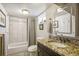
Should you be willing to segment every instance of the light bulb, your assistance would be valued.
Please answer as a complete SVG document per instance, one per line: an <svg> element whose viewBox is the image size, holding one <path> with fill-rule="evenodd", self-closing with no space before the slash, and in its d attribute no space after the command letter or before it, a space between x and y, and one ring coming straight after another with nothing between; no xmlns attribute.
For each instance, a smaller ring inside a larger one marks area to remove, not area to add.
<svg viewBox="0 0 79 59"><path fill-rule="evenodd" d="M22 13L25 15L29 14L29 11L25 9L22 9Z"/></svg>

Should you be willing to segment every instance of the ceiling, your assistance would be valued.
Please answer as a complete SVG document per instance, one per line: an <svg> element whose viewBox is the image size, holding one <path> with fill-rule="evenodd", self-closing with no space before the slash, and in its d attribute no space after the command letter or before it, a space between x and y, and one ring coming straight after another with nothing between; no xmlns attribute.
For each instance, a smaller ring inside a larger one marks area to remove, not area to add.
<svg viewBox="0 0 79 59"><path fill-rule="evenodd" d="M50 3L2 3L3 7L5 8L9 15L14 16L21 17L25 17L29 15L24 15L21 13L19 12L23 9L25 9L29 10L30 13L29 16L37 16L47 8L52 4Z"/></svg>

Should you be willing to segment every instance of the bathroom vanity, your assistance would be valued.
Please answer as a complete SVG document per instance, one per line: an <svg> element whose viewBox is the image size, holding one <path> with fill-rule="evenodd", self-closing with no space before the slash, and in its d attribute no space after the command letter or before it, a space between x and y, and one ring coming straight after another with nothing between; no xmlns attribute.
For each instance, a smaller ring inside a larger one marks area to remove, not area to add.
<svg viewBox="0 0 79 59"><path fill-rule="evenodd" d="M73 44L69 43L64 43L58 42L48 41L51 39L42 39L37 41L38 48L37 52L39 57L40 56L78 56L79 54L79 46L77 46Z"/></svg>
<svg viewBox="0 0 79 59"><path fill-rule="evenodd" d="M38 56L59 56L61 55L56 52L50 49L46 46L45 46L42 44L38 42Z"/></svg>

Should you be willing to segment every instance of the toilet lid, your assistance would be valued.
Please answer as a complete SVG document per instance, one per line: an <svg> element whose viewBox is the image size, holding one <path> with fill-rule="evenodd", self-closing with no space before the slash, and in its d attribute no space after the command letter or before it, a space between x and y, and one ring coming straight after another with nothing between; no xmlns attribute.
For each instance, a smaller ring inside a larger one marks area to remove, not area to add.
<svg viewBox="0 0 79 59"><path fill-rule="evenodd" d="M38 51L37 50L37 45L33 45L29 47L28 50L30 52Z"/></svg>

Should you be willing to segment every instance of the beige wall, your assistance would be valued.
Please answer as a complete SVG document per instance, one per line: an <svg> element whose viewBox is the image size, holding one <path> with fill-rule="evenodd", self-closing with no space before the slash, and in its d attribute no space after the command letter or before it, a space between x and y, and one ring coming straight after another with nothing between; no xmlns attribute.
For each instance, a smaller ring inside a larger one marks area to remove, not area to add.
<svg viewBox="0 0 79 59"><path fill-rule="evenodd" d="M79 4L74 5L77 7L73 8L77 11L76 12L75 14L76 16L75 19L76 17L75 24L76 22L75 27L75 35L78 36L79 36Z"/></svg>
<svg viewBox="0 0 79 59"><path fill-rule="evenodd" d="M47 25L47 20L46 18L46 22L43 22L44 26L43 24L44 27L43 30L41 30L39 29L40 19L41 21L43 17L46 17L46 12L42 14L36 18L37 25L36 28L37 26L36 30L37 28L36 33L37 38L40 37L44 38L48 38Z"/></svg>

